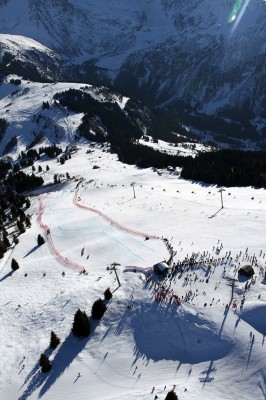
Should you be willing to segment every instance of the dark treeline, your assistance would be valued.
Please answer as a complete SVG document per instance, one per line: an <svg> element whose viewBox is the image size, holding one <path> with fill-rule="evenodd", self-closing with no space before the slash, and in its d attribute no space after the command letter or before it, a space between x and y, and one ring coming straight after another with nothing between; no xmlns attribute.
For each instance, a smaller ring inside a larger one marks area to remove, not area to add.
<svg viewBox="0 0 266 400"><path fill-rule="evenodd" d="M16 145L17 147L17 138L18 137L14 136L13 137L12 136L8 142L7 142L3 151L3 155L5 155L11 151Z"/></svg>
<svg viewBox="0 0 266 400"><path fill-rule="evenodd" d="M54 145L44 147L40 147L39 150L39 155L44 154L46 154L49 158L53 158L58 156L58 155L62 153L62 149L58 147L54 144Z"/></svg>
<svg viewBox="0 0 266 400"><path fill-rule="evenodd" d="M192 157L175 156L163 153L150 147L144 145L136 144L126 141L117 142L113 141L111 144L111 151L117 154L120 161L129 164L134 164L142 168L154 167L157 168L165 168L169 166L178 167L182 167Z"/></svg>
<svg viewBox="0 0 266 400"><path fill-rule="evenodd" d="M6 186L11 188L17 192L17 193L21 193L35 188L42 185L44 181L42 177L38 177L33 174L29 175L21 171L20 171L16 173L10 173L5 180L5 184Z"/></svg>
<svg viewBox="0 0 266 400"><path fill-rule="evenodd" d="M61 149L55 145L51 145L53 146L40 147L38 152L36 149L32 149L25 151L21 151L20 155L19 156L19 162L15 163L13 167L13 172L18 172L21 168L25 168L33 165L35 161L40 159L41 154L46 154L49 158L53 158L58 156L58 155L62 153L62 149Z"/></svg>
<svg viewBox="0 0 266 400"><path fill-rule="evenodd" d="M181 176L186 179L189 179L206 182L205 183L227 186L243 186L266 187L266 153L261 151L260 152L233 150L223 150L219 151L207 153L202 153L198 155L193 159L183 165Z"/></svg>
<svg viewBox="0 0 266 400"><path fill-rule="evenodd" d="M144 106L141 102L130 99L127 101L123 109L113 100L120 96L119 94L111 93L102 89L98 95L104 95L105 100L101 101L94 99L90 94L80 90L71 89L64 92L56 94L54 98L59 101L61 105L72 111L85 114L82 120L82 123L79 128L79 132L85 137L90 140L97 141L106 141L106 131L109 140L117 139L121 140L133 138L138 139L142 137L145 127L146 135L150 135L157 139L160 139L174 143L186 142L190 140L187 136L189 135L194 136L185 130L173 115L161 110L154 111L148 107ZM172 132L179 131L179 136Z"/></svg>
<svg viewBox="0 0 266 400"><path fill-rule="evenodd" d="M241 145L240 139L249 139L253 142L260 142L260 136L254 126L249 122L256 117L250 110L249 104L244 104L242 108L230 107L225 108L215 115L208 115L198 112L188 104L179 100L172 103L172 108L174 107L177 117L186 125L194 128L202 132L206 132L206 131L223 136L222 142L229 143L227 140L235 139L235 144L239 147ZM263 134L263 130L261 130L261 134Z"/></svg>
<svg viewBox="0 0 266 400"><path fill-rule="evenodd" d="M182 167L181 177L187 179L225 186L243 186L266 187L266 152L260 152L233 150L222 150L218 151L201 153L194 158L190 157L174 156L166 153L162 153L144 145L135 144L127 141L111 142L111 151L118 154L118 158L122 162L130 164L134 164L142 168L152 167L159 168L166 168L167 166Z"/></svg>
<svg viewBox="0 0 266 400"><path fill-rule="evenodd" d="M12 164L9 162L2 160L0 160L0 180L4 179L6 176L9 170L10 171L12 168Z"/></svg>
<svg viewBox="0 0 266 400"><path fill-rule="evenodd" d="M0 141L1 141L5 133L8 126L8 125L7 121L3 118L0 118Z"/></svg>
<svg viewBox="0 0 266 400"><path fill-rule="evenodd" d="M97 101L89 94L80 90L70 89L69 91L54 95L55 99L59 100L60 104L72 111L77 112L82 112L85 114L82 120L82 123L79 128L80 133L89 140L106 141L106 135L105 130L107 130L109 138L113 138L122 139L126 137L129 138L140 138L142 135L142 131L136 122L127 117L125 112L118 106L118 104L112 101Z"/></svg>
<svg viewBox="0 0 266 400"><path fill-rule="evenodd" d="M53 158L58 156L61 152L62 154L62 149L61 149L55 145L51 145L51 146L40 147L38 151L35 149L30 149L26 151L21 151L20 157L23 158L30 158L34 160L39 159L41 154L46 154L49 158Z"/></svg>
<svg viewBox="0 0 266 400"><path fill-rule="evenodd" d="M26 231L24 230L31 225L29 217L25 214L26 210L30 207L30 201L22 195L17 194L8 187L5 193L0 193L0 259L3 258L4 254L13 243L18 244L18 236Z"/></svg>

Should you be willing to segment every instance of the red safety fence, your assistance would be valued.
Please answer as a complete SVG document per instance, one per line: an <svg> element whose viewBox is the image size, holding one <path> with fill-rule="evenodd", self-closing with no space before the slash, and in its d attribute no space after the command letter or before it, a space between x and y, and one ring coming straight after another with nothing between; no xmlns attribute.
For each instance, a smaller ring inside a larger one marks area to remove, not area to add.
<svg viewBox="0 0 266 400"><path fill-rule="evenodd" d="M88 207L78 203L78 193L79 189L77 186L73 200L73 203L78 207L82 209L84 209L94 213L100 216L107 221L121 230L127 232L127 233L151 239L159 239L161 238L155 235L149 234L148 234L129 228L125 227L102 212L94 208Z"/></svg>

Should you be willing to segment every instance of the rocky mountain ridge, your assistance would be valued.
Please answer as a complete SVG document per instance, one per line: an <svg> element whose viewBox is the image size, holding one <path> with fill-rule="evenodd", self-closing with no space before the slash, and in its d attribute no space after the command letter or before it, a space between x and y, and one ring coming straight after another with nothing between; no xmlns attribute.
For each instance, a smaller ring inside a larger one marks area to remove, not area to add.
<svg viewBox="0 0 266 400"><path fill-rule="evenodd" d="M50 0L43 2L33 0L1 0L0 5L0 29L3 33L22 34L36 40L55 51L63 59L62 75L68 80L110 85L130 95L143 99L156 106L169 108L173 110L180 109L195 113L218 116L223 119L240 121L244 118L251 120L258 118L266 118L266 90L265 86L266 72L265 68L266 52L265 36L266 30L266 2L259 0L242 2L242 9L235 21L229 23L228 19L235 2L231 0L224 1L194 0L190 1L176 0L145 1L103 0L98 1Z"/></svg>

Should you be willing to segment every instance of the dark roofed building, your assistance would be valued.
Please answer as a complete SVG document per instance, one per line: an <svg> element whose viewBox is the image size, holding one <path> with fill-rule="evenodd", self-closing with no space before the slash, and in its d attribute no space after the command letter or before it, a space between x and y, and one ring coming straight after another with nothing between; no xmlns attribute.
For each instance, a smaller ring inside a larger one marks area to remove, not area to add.
<svg viewBox="0 0 266 400"><path fill-rule="evenodd" d="M241 267L238 272L238 273L246 276L249 277L253 276L255 272L254 271L253 267L250 265L246 265L242 267Z"/></svg>
<svg viewBox="0 0 266 400"><path fill-rule="evenodd" d="M158 275L163 275L167 274L168 271L170 267L169 266L166 262L160 262L158 263L153 265L153 269L154 273L156 273Z"/></svg>

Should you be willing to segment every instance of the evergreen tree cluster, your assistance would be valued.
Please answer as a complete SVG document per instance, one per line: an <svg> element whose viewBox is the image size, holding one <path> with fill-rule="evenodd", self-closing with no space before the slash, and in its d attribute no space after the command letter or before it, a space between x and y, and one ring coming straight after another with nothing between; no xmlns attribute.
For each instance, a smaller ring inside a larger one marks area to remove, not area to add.
<svg viewBox="0 0 266 400"><path fill-rule="evenodd" d="M182 178L230 187L231 186L252 186L262 188L266 188L266 159L265 152L260 151L223 150L201 153L194 158L190 156L186 157L166 154L144 145L142 145L124 140L125 141L111 141L111 152L116 153L120 161L129 164L134 164L142 168L154 167L157 168L165 168L169 166L182 168L181 176Z"/></svg>
<svg viewBox="0 0 266 400"><path fill-rule="evenodd" d="M165 168L168 166L180 167L188 161L189 157L175 156L155 150L152 148L147 146L126 141L112 141L111 144L111 152L118 154L119 161L129 164L133 165L134 164L142 168L154 167L157 168Z"/></svg>
<svg viewBox="0 0 266 400"><path fill-rule="evenodd" d="M21 159L27 158L28 159L32 159L34 161L39 159L40 158L39 154L36 149L30 149L26 151L21 151L20 156Z"/></svg>
<svg viewBox="0 0 266 400"><path fill-rule="evenodd" d="M74 319L74 321L72 327L72 331L74 335L80 338L83 338L89 336L91 328L90 327L90 322L88 317L85 311L82 312L79 308L75 314ZM94 302L92 306L91 315L92 319L98 320L102 318L107 309L107 307L104 301L100 298ZM109 288L108 287L104 293L104 295L106 300L110 300L112 298L112 294Z"/></svg>
<svg viewBox="0 0 266 400"><path fill-rule="evenodd" d="M8 172L8 171L12 170L12 164L9 162L2 160L0 160L0 180L3 180L6 176Z"/></svg>
<svg viewBox="0 0 266 400"><path fill-rule="evenodd" d="M0 143L3 138L8 126L8 123L6 119L2 118L0 118Z"/></svg>
<svg viewBox="0 0 266 400"><path fill-rule="evenodd" d="M58 155L62 153L62 149L61 149L54 144L55 145L50 146L42 147L39 148L39 155L44 154L45 154L50 158L54 158L58 156Z"/></svg>
<svg viewBox="0 0 266 400"><path fill-rule="evenodd" d="M90 322L88 317L85 311L78 309L74 316L74 320L72 326L72 333L76 336L81 339L89 336L91 331ZM92 318L98 320L102 317L105 312L107 308L103 300L99 299L94 302L92 309ZM46 354L42 353L39 361L42 373L48 372L51 369L52 365L49 359ZM50 347L55 350L60 343L60 338L51 330L50 343ZM20 267L19 266L16 260L12 259L12 263L11 264L13 272ZM112 293L108 287L104 293L106 298L111 299Z"/></svg>
<svg viewBox="0 0 266 400"><path fill-rule="evenodd" d="M16 173L9 173L9 174L5 180L5 185L12 188L17 192L19 193L30 190L34 189L42 185L44 181L42 177L38 177L33 174L29 175L24 173L23 171L20 171Z"/></svg>
<svg viewBox="0 0 266 400"><path fill-rule="evenodd" d="M42 353L40 357L39 362L42 374L50 371L52 367L52 364L48 356L44 353ZM50 343L50 348L55 349L57 348L60 343L60 338L52 331L51 330Z"/></svg>
<svg viewBox="0 0 266 400"><path fill-rule="evenodd" d="M19 163L17 164L19 168L24 168L33 165L34 161L39 160L41 155L45 154L50 158L54 158L58 156L58 155L62 153L62 149L61 149L55 145L51 145L53 146L40 147L38 151L35 149L30 148L29 150L25 151L21 151L20 155L19 156Z"/></svg>
<svg viewBox="0 0 266 400"><path fill-rule="evenodd" d="M116 137L114 138L133 137L141 138L142 131L133 119L128 118L125 112L119 107L117 103L113 102L111 97L109 101L99 102L89 94L80 90L70 89L62 93L57 94L54 96L64 107L68 107L69 110L77 112L82 112L86 115L82 118L82 123L79 128L81 134L88 139L96 141L106 141L105 133L105 129L107 129L108 135L109 138ZM93 128L94 134L90 134L90 129Z"/></svg>
<svg viewBox="0 0 266 400"><path fill-rule="evenodd" d="M3 151L3 155L4 155L10 152L17 144L17 138L18 137L14 136L13 137L12 136L8 142L7 142Z"/></svg>
<svg viewBox="0 0 266 400"><path fill-rule="evenodd" d="M118 98L120 94L101 88L99 93L105 97L105 101L98 101L89 94L81 90L71 89L57 94L53 97L63 106L72 111L85 113L82 122L79 128L79 132L88 139L95 141L106 141L105 130L107 130L108 136L108 140L114 138L119 139L132 138L136 139L141 137L143 133L144 127L148 135L152 135L154 138L177 143L185 141L189 141L190 134L178 121L175 115L166 111L158 110L155 111L136 100L128 99L123 110L119 106L113 99ZM173 133L178 130L179 135ZM94 131L92 135L90 129Z"/></svg>
<svg viewBox="0 0 266 400"><path fill-rule="evenodd" d="M42 109L46 110L45 109L49 110L50 109L50 105L48 101L47 102L43 101L42 108Z"/></svg>
<svg viewBox="0 0 266 400"><path fill-rule="evenodd" d="M266 187L266 161L265 152L232 150L221 150L219 151L199 154L194 159L190 159L183 167L181 175L184 179L188 179L205 182L211 184L216 184L229 187L232 186L243 186Z"/></svg>
<svg viewBox="0 0 266 400"><path fill-rule="evenodd" d="M9 225L16 223L18 228L19 234L24 232L26 227L30 227L30 222L29 218L25 213L25 209L30 207L30 201L22 195L20 195L10 190L7 190L6 193L0 194L0 254L0 258L2 258L4 254L10 246L10 240L8 232ZM19 241L16 236L13 236L13 241L15 244Z"/></svg>
<svg viewBox="0 0 266 400"><path fill-rule="evenodd" d="M3 226L1 224L0 229L0 237L3 237L3 240L0 240L0 259L3 258L4 254L10 246L10 241L9 241L7 232Z"/></svg>

